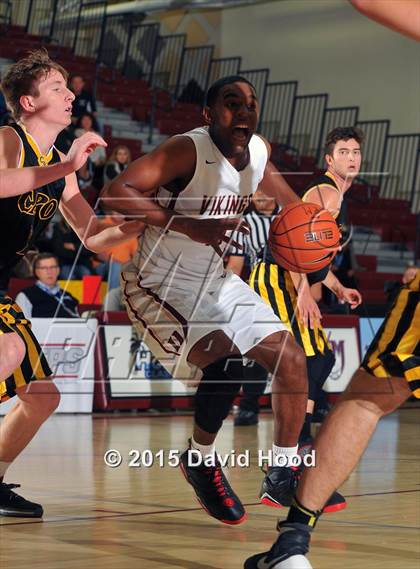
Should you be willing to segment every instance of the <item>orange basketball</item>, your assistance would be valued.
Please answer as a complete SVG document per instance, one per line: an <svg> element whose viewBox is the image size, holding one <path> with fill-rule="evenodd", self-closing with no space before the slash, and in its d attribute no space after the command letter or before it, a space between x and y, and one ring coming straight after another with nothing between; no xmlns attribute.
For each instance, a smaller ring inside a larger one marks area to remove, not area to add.
<svg viewBox="0 0 420 569"><path fill-rule="evenodd" d="M272 221L269 233L269 245L276 263L287 270L302 273L310 273L321 269L331 263L339 248L341 234L334 218L327 210L316 204L300 202L291 204L283 208L279 214Z"/></svg>

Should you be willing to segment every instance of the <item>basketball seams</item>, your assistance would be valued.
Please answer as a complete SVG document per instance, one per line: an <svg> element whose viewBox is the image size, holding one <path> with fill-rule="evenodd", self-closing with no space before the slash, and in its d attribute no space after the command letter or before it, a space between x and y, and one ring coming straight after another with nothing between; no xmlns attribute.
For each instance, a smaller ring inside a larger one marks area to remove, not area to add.
<svg viewBox="0 0 420 569"><path fill-rule="evenodd" d="M291 271L307 273L319 270L331 263L335 256L340 245L340 233L336 223L329 212L317 204L309 204L301 202L286 207L271 223L268 243L277 263L285 269Z"/></svg>
<svg viewBox="0 0 420 569"><path fill-rule="evenodd" d="M315 251L320 252L324 250L331 250L338 249L341 243L337 242L335 244L329 245L324 244L323 246L320 242L320 246L319 248L299 247L293 246L289 246L281 244L281 248L290 250L303 251ZM273 246L276 246L275 242Z"/></svg>
<svg viewBox="0 0 420 569"><path fill-rule="evenodd" d="M280 237L294 230L308 225L308 224L307 220L306 222L298 225L296 225L280 233L276 233L275 230L271 230L273 235L277 236L275 237ZM317 219L319 220L311 220L310 224L317 224L322 223L329 224L334 226L338 226L334 220L322 220ZM273 225L277 220L275 219L272 224Z"/></svg>
<svg viewBox="0 0 420 569"><path fill-rule="evenodd" d="M273 245L269 239L269 246L272 253L275 259L279 265L280 266L287 270L291 270L295 272L302 272L302 268L298 265L295 265L292 263L272 246ZM279 257L285 260L281 262L279 262L278 257ZM293 250L293 247L289 249Z"/></svg>

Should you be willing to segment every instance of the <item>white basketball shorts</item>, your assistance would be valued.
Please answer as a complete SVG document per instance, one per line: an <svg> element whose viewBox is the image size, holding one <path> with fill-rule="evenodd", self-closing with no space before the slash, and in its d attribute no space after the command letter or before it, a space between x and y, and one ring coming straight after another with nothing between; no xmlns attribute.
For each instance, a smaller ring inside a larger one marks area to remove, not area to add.
<svg viewBox="0 0 420 569"><path fill-rule="evenodd" d="M190 350L201 338L217 330L223 331L243 356L265 338L278 331L287 331L286 327L267 304L244 282L236 275L230 272L225 274L219 279L216 289L210 292L198 283L194 289L189 282L184 289L173 289L165 287L164 291L158 287L146 288L141 285L138 270L133 264L124 266L121 277L122 296L130 318L142 339L154 355L173 377L191 383L197 382L203 374L187 361Z"/></svg>

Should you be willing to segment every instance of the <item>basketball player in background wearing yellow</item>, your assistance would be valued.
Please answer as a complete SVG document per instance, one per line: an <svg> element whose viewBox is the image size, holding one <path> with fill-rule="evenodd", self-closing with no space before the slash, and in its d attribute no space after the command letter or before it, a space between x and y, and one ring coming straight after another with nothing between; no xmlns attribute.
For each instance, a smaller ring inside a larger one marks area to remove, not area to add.
<svg viewBox="0 0 420 569"><path fill-rule="evenodd" d="M310 427L314 404L318 391L329 375L334 365L334 355L320 321L322 317L313 297L311 286L322 282L336 294L339 299L350 304L353 310L361 303L361 295L357 290L344 287L328 267L307 275L292 273L284 269L275 262L268 245L257 253L260 260L255 264L248 283L264 300L287 326L305 352L307 365L309 388L308 403L304 425L299 440L300 444L310 443ZM344 196L360 170L363 133L355 127L337 127L327 134L325 148L326 172L311 181L304 192L302 200L311 203L315 203L330 211L334 217L338 217ZM271 506L282 506L283 496L277 495L279 468L271 465L263 482L260 494L261 502ZM333 512L344 508L346 504L345 500L337 491L330 498L324 508L324 512ZM235 271L241 269L237 259L233 258L229 261L228 268L233 266ZM266 215L265 221L267 235L271 217ZM243 237L244 245L251 239L252 235ZM250 219L250 228L254 225Z"/></svg>

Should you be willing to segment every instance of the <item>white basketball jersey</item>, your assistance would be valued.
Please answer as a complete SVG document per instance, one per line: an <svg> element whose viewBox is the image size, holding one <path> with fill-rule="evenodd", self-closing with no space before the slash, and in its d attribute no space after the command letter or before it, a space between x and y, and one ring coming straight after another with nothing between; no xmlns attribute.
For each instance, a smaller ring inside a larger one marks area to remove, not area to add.
<svg viewBox="0 0 420 569"><path fill-rule="evenodd" d="M196 163L195 172L189 184L177 195L163 187L159 188L157 195L158 203L183 215L198 219L236 217L241 217L263 177L268 155L266 145L259 136L253 135L249 144L249 164L241 171L237 171L228 161L213 142L206 127L199 127L180 136L189 136L195 144L196 152ZM147 226L133 261L139 273L139 282L143 288L166 286L175 289L195 288L204 282L212 288L210 281L217 281L223 274L223 261L211 246L196 242L183 234L153 226Z"/></svg>

